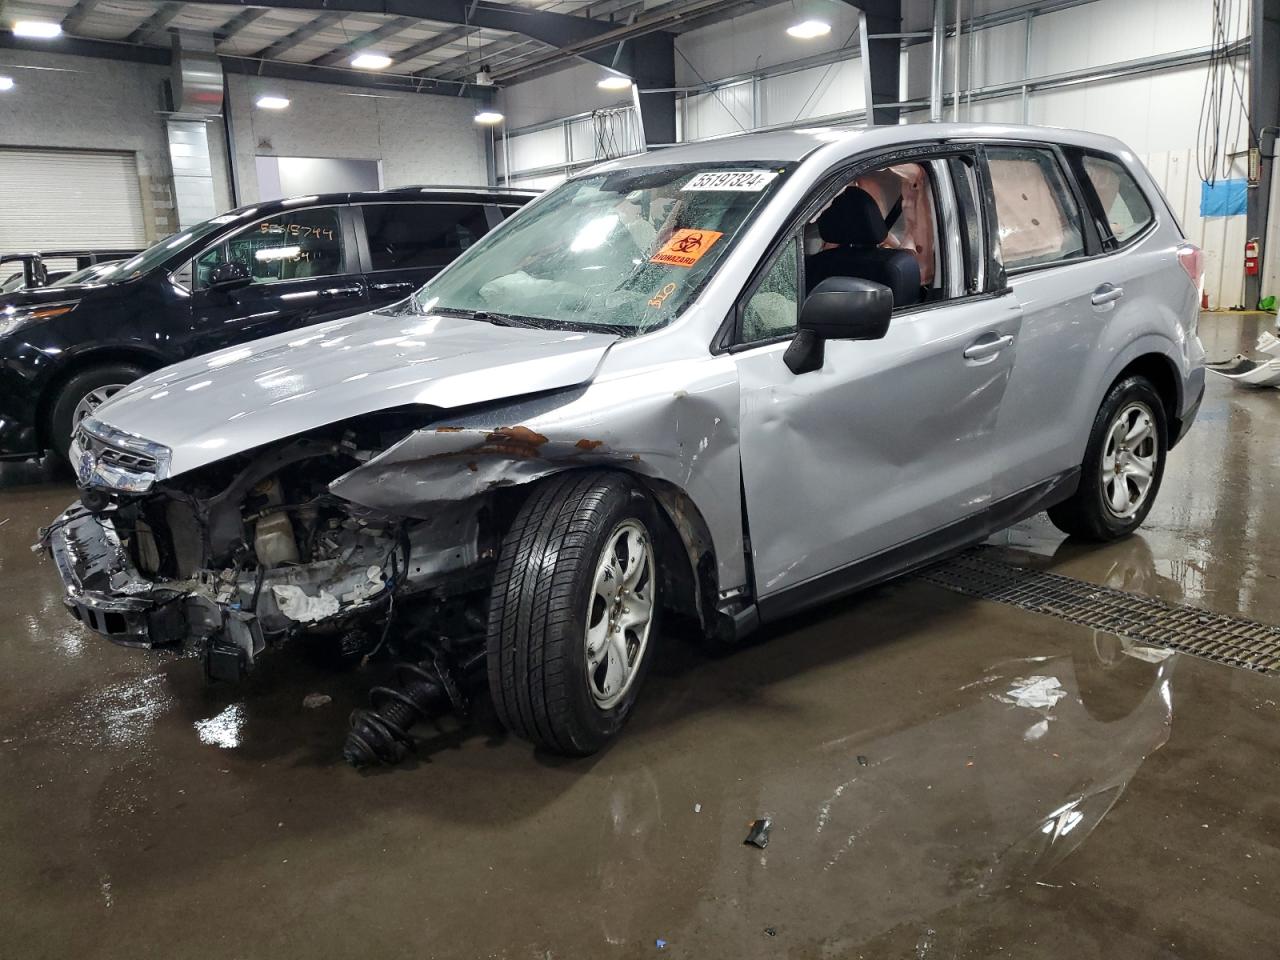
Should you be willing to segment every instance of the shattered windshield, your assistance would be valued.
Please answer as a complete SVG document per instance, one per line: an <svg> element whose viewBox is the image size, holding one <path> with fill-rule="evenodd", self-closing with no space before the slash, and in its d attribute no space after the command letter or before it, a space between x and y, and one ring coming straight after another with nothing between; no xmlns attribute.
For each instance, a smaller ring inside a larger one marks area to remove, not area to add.
<svg viewBox="0 0 1280 960"><path fill-rule="evenodd" d="M491 321L606 329L622 333L640 333L668 323L689 304L747 224L790 169L782 164L718 166L681 164L608 173L571 180L478 244L416 294L417 309L428 312L456 312Z"/></svg>

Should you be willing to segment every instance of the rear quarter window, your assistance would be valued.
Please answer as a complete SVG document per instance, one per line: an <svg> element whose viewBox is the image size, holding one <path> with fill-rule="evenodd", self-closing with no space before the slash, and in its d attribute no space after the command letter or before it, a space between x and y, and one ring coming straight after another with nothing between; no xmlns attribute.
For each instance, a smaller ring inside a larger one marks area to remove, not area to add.
<svg viewBox="0 0 1280 960"><path fill-rule="evenodd" d="M1134 178L1122 164L1114 159L1093 155L1086 155L1080 160L1085 177L1097 198L1104 238L1108 232L1114 239L1113 247L1123 246L1143 232L1154 221L1154 212L1149 202Z"/></svg>

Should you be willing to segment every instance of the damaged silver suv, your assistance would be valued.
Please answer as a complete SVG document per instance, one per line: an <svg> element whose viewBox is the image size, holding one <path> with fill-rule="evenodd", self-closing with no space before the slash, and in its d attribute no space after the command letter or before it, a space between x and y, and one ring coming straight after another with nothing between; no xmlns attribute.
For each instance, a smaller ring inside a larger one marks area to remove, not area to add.
<svg viewBox="0 0 1280 960"><path fill-rule="evenodd" d="M73 438L82 498L43 533L77 619L121 644L194 644L214 677L238 677L272 646L292 637L328 637L359 653L415 636L412 659L353 721L346 754L356 764L401 757L414 720L457 706L486 679L498 716L512 731L558 753L587 754L605 745L631 713L666 613L688 619L706 634L730 640L797 610L907 571L1043 509L1068 534L1103 541L1132 532L1152 508L1168 451L1190 427L1203 393L1202 349L1196 332L1200 252L1186 240L1147 172L1121 143L1094 135L1020 127L918 125L760 134L665 150L608 163L571 179L505 222L404 303L211 354L151 374L100 407Z"/></svg>

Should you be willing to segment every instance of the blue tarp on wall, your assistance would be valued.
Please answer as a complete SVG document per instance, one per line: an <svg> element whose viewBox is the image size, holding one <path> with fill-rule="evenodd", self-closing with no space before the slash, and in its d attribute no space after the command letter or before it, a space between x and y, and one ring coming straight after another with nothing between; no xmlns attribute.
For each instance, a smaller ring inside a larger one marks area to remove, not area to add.
<svg viewBox="0 0 1280 960"><path fill-rule="evenodd" d="M1247 205L1247 181L1243 179L1220 180L1214 184L1201 183L1200 217L1242 215L1246 213Z"/></svg>

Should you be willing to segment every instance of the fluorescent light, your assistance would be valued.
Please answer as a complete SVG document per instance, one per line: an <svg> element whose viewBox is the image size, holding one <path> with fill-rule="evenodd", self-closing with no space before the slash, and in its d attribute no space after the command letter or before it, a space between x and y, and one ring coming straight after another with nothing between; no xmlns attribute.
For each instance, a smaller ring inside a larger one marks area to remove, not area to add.
<svg viewBox="0 0 1280 960"><path fill-rule="evenodd" d="M351 59L350 65L356 69L381 70L389 66L393 62L389 56L379 53L361 53Z"/></svg>
<svg viewBox="0 0 1280 960"><path fill-rule="evenodd" d="M255 251L255 259L261 262L269 262L279 260L293 259L300 256L301 248L297 244L279 247L265 248L260 248Z"/></svg>
<svg viewBox="0 0 1280 960"><path fill-rule="evenodd" d="M62 32L60 24L56 22L36 21L16 21L13 26L12 31L15 36L22 37L48 39L60 36Z"/></svg>
<svg viewBox="0 0 1280 960"><path fill-rule="evenodd" d="M503 114L493 110L481 110L476 113L474 117L475 122L482 124L492 125L501 122L504 118Z"/></svg>
<svg viewBox="0 0 1280 960"><path fill-rule="evenodd" d="M597 85L601 90L618 91L631 88L632 82L628 77L616 75L610 75L598 81Z"/></svg>
<svg viewBox="0 0 1280 960"><path fill-rule="evenodd" d="M256 106L263 109L278 110L284 109L288 107L290 103L289 99L284 97L271 95L263 95L258 98L256 102Z"/></svg>
<svg viewBox="0 0 1280 960"><path fill-rule="evenodd" d="M15 84L13 78L6 76L0 76L0 91L7 91L13 89Z"/></svg>
<svg viewBox="0 0 1280 960"><path fill-rule="evenodd" d="M812 39L830 34L831 27L829 23L819 20L806 20L790 26L786 30L787 34L793 37L801 39Z"/></svg>

